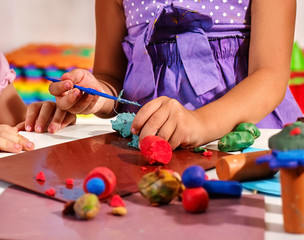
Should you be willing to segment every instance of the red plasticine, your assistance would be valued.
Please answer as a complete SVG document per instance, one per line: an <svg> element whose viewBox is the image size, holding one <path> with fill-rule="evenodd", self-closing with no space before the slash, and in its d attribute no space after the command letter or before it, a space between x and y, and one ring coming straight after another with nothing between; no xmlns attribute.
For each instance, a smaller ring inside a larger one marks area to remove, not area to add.
<svg viewBox="0 0 304 240"><path fill-rule="evenodd" d="M201 154L205 156L206 157L208 157L212 156L212 152L210 151L206 151Z"/></svg>
<svg viewBox="0 0 304 240"><path fill-rule="evenodd" d="M86 177L84 181L83 186L84 191L88 193L88 190L86 185L89 180L96 177L101 179L104 181L105 185L105 189L98 197L99 199L103 199L109 196L114 190L116 186L117 180L115 175L112 171L112 170L106 167L97 167L92 170L89 173Z"/></svg>
<svg viewBox="0 0 304 240"><path fill-rule="evenodd" d="M142 171L146 171L147 169L147 167L142 166L141 169Z"/></svg>
<svg viewBox="0 0 304 240"><path fill-rule="evenodd" d="M74 185L74 179L70 178L67 178L66 181L66 185L70 186Z"/></svg>
<svg viewBox="0 0 304 240"><path fill-rule="evenodd" d="M141 142L139 147L141 152L145 157L148 161L150 165L156 162L167 164L169 163L172 157L172 150L170 144L159 136L146 136Z"/></svg>
<svg viewBox="0 0 304 240"><path fill-rule="evenodd" d="M292 135L299 135L301 133L301 129L299 127L295 127L297 128L292 129L289 134Z"/></svg>
<svg viewBox="0 0 304 240"><path fill-rule="evenodd" d="M198 188L187 188L183 191L182 198L182 203L185 210L192 213L198 213L206 211L209 201L209 197L207 192L204 188L200 187L196 187Z"/></svg>
<svg viewBox="0 0 304 240"><path fill-rule="evenodd" d="M49 189L45 191L46 195L50 196L54 196L56 193L56 191L52 188Z"/></svg>
<svg viewBox="0 0 304 240"><path fill-rule="evenodd" d="M118 194L115 194L112 198L110 204L111 207L125 207L124 201L122 199Z"/></svg>
<svg viewBox="0 0 304 240"><path fill-rule="evenodd" d="M44 183L45 179L45 176L44 172L40 171L36 176L36 180L39 181L43 181Z"/></svg>

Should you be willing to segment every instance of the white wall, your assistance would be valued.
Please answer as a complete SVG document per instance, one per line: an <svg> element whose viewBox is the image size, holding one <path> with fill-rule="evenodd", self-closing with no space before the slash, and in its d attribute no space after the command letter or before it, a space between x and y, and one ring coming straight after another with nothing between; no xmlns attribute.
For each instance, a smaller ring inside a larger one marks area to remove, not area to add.
<svg viewBox="0 0 304 240"><path fill-rule="evenodd" d="M94 8L95 0L0 0L0 52L7 52L28 43L60 43L83 44L89 44L94 45L95 41L95 33ZM304 0L297 0L298 4L295 39L304 49Z"/></svg>
<svg viewBox="0 0 304 240"><path fill-rule="evenodd" d="M95 44L95 19L94 10L95 0L0 0L0 51L7 52L28 43L60 43L83 44Z"/></svg>

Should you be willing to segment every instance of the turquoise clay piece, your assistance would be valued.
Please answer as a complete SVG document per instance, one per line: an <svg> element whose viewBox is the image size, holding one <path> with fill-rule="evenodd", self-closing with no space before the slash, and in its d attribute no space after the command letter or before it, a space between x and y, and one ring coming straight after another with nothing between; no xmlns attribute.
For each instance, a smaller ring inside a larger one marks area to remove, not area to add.
<svg viewBox="0 0 304 240"><path fill-rule="evenodd" d="M128 113L124 113L118 114L116 119L115 120L111 120L112 128L114 130L118 132L119 132L120 135L126 138L127 137L131 137L132 135L131 131L131 127L133 120L135 116L135 113L131 113L127 112Z"/></svg>
<svg viewBox="0 0 304 240"><path fill-rule="evenodd" d="M132 147L140 149L139 148L139 136L137 135L132 135L132 141L128 143L128 146Z"/></svg>

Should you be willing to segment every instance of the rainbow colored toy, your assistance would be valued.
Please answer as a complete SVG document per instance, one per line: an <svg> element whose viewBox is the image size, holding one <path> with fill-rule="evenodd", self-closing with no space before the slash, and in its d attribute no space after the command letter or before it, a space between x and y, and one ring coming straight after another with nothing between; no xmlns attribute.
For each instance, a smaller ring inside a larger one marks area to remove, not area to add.
<svg viewBox="0 0 304 240"><path fill-rule="evenodd" d="M64 44L66 45L42 44L29 44L6 54L6 57L11 67L16 71L17 77L14 83L14 85L24 101L28 104L32 102L49 100L53 101L56 99L48 92L49 82L43 78L45 77L56 78L61 78L62 74L75 68L83 68L92 71L94 56L94 48L91 46L79 46Z"/></svg>

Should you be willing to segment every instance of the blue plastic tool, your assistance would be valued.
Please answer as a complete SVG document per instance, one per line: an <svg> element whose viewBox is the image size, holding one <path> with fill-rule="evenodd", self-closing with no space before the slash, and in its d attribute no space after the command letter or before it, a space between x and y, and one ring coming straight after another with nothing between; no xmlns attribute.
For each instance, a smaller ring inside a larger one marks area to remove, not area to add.
<svg viewBox="0 0 304 240"><path fill-rule="evenodd" d="M84 92L92 95L96 95L102 97L114 100L124 104L129 104L137 106L142 107L142 105L136 102L131 101L118 97L117 97L103 93L91 88L86 88L78 85L74 85L74 88L76 88ZM46 77L44 78L53 82L60 82L60 80L48 77Z"/></svg>

